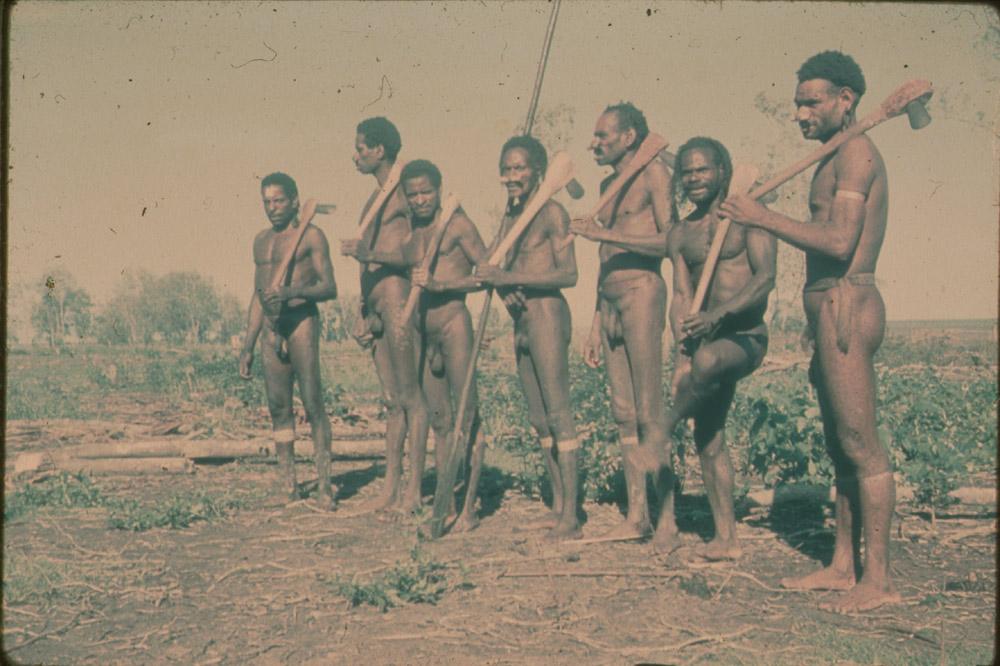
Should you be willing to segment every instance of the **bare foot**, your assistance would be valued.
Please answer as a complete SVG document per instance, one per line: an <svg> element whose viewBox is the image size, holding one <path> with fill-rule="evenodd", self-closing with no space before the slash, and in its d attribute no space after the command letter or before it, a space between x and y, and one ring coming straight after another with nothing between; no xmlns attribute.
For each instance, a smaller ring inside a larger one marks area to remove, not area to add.
<svg viewBox="0 0 1000 666"><path fill-rule="evenodd" d="M456 533L469 532L475 529L479 526L479 519L473 514L466 512L464 512L455 522L450 530Z"/></svg>
<svg viewBox="0 0 1000 666"><path fill-rule="evenodd" d="M642 539L649 536L652 532L651 526L648 522L636 523L625 521L595 539L603 541L625 541Z"/></svg>
<svg viewBox="0 0 1000 666"><path fill-rule="evenodd" d="M654 553L661 555L668 555L678 549L682 544L679 533L675 531L657 530L653 537L652 542Z"/></svg>
<svg viewBox="0 0 1000 666"><path fill-rule="evenodd" d="M375 512L385 512L398 502L396 493L383 493L378 496L361 503L352 513L361 514Z"/></svg>
<svg viewBox="0 0 1000 666"><path fill-rule="evenodd" d="M828 567L801 577L789 577L781 579L780 585L786 589L799 590L848 590L855 586L855 578L853 573L842 571Z"/></svg>
<svg viewBox="0 0 1000 666"><path fill-rule="evenodd" d="M647 473L655 472L665 467L669 467L673 463L666 447L643 445L638 446L623 447L623 450L630 463L640 470Z"/></svg>
<svg viewBox="0 0 1000 666"><path fill-rule="evenodd" d="M551 530L557 526L559 518L558 514L550 513L542 518L515 525L511 530L515 532L521 532L545 530Z"/></svg>
<svg viewBox="0 0 1000 666"><path fill-rule="evenodd" d="M406 515L413 515L419 513L423 507L420 497L405 497L393 505L393 510Z"/></svg>
<svg viewBox="0 0 1000 666"><path fill-rule="evenodd" d="M337 501L332 494L327 494L319 493L314 499L314 505L319 509L326 511L335 511L337 508Z"/></svg>
<svg viewBox="0 0 1000 666"><path fill-rule="evenodd" d="M738 560L742 555L742 549L736 540L724 540L716 538L696 551L697 555L706 560L712 561Z"/></svg>
<svg viewBox="0 0 1000 666"><path fill-rule="evenodd" d="M582 538L582 531L577 521L566 523L559 523L543 536L543 540L550 542L554 542L568 540L576 540Z"/></svg>
<svg viewBox="0 0 1000 666"><path fill-rule="evenodd" d="M874 583L868 584L863 580L833 601L821 604L820 609L842 614L863 612L889 604L896 604L902 602L902 598L890 581L884 584Z"/></svg>

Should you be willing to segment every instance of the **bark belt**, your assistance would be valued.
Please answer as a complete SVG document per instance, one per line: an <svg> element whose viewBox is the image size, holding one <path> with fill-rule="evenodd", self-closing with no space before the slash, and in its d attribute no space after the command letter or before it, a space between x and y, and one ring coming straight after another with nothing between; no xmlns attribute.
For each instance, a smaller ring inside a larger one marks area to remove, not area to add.
<svg viewBox="0 0 1000 666"><path fill-rule="evenodd" d="M835 317L836 339L838 348L841 352L847 354L849 347L850 335L853 323L854 295L854 288L860 286L876 286L875 273L856 273L839 278L829 277L820 279L804 287L804 293L826 292L832 290L837 290L834 295L837 299L837 308Z"/></svg>

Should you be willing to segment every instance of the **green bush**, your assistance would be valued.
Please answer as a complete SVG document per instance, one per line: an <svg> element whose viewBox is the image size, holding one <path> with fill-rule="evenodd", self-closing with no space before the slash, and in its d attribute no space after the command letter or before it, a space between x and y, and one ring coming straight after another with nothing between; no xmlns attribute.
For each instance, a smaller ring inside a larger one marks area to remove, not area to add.
<svg viewBox="0 0 1000 666"><path fill-rule="evenodd" d="M570 357L570 399L581 442L579 461L583 493L587 499L605 501L617 498L621 491L617 481L621 464L618 431L611 414L606 374L603 368L595 370L585 366L578 357ZM518 463L513 475L517 489L530 497L539 497L546 473L537 435L528 422L526 403L517 374L499 371L479 373L478 390L480 395L489 398L481 400L481 410L485 431L493 445L507 452Z"/></svg>
<svg viewBox="0 0 1000 666"><path fill-rule="evenodd" d="M749 472L761 478L767 487L793 482L828 483L833 479L832 463L826 450L819 409L804 372L798 371L788 375L779 376L748 393L738 388L727 426L731 439L747 443L745 467Z"/></svg>
<svg viewBox="0 0 1000 666"><path fill-rule="evenodd" d="M463 571L462 581L456 584L449 581L445 565L430 558L421 551L418 541L409 552L410 558L407 562L397 562L396 566L381 573L367 583L359 582L356 575L350 581L338 577L330 581L325 581L337 594L346 598L351 606L370 605L383 612L405 604L425 603L435 605L449 590L470 588Z"/></svg>
<svg viewBox="0 0 1000 666"><path fill-rule="evenodd" d="M64 472L58 476L49 478L41 482L22 486L9 496L5 497L4 508L4 521L13 520L29 512L42 507L50 506L68 508L87 508L105 505L106 499L91 479L82 473L74 475Z"/></svg>
<svg viewBox="0 0 1000 666"><path fill-rule="evenodd" d="M936 369L924 367L919 373L900 373L885 371L880 375L881 419L892 436L895 462L905 478L915 489L914 502L931 510L945 508L956 501L948 495L969 474L977 470L990 469L995 463L997 433L996 410L996 381L978 377L967 381L947 380Z"/></svg>
<svg viewBox="0 0 1000 666"><path fill-rule="evenodd" d="M165 527L173 529L183 529L198 521L207 521L225 518L237 510L248 506L247 498L225 495L217 495L198 491L188 494L177 494L160 503L146 504L133 500L125 500L111 503L108 524L113 529L132 531L144 531L155 528Z"/></svg>

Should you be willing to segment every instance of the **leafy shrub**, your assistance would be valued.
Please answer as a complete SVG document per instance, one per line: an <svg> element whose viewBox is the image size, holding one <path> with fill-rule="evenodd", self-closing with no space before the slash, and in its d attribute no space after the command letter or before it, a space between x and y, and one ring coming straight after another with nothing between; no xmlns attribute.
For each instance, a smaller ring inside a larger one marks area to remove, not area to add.
<svg viewBox="0 0 1000 666"><path fill-rule="evenodd" d="M463 580L457 584L452 584L446 574L446 565L427 557L421 550L418 543L411 548L409 561L397 564L366 583L359 583L355 577L350 580L344 580L339 577L327 582L337 594L346 598L352 607L363 605L371 605L383 612L407 603L425 603L435 605L449 590L469 587L463 572Z"/></svg>
<svg viewBox="0 0 1000 666"><path fill-rule="evenodd" d="M884 371L880 377L882 410L880 416L892 434L896 462L907 481L915 487L915 503L933 510L944 508L957 501L948 496L970 472L994 465L997 436L996 413L996 381L982 378L965 381L946 380L935 369L926 367L916 374Z"/></svg>
<svg viewBox="0 0 1000 666"><path fill-rule="evenodd" d="M105 505L106 499L91 479L82 473L74 474L63 472L58 476L49 478L36 484L28 484L18 489L10 496L5 498L4 507L4 521L13 520L39 507L52 506L70 508L87 508Z"/></svg>
<svg viewBox="0 0 1000 666"><path fill-rule="evenodd" d="M792 482L829 483L833 477L832 463L826 450L820 412L812 391L803 372L795 372L793 378L780 377L761 386L748 395L738 389L726 428L737 440L747 442L746 467L750 472L762 478L766 487Z"/></svg>
<svg viewBox="0 0 1000 666"><path fill-rule="evenodd" d="M581 441L579 460L582 490L587 499L606 501L616 497L622 492L618 482L621 459L617 443L618 431L611 414L606 374L603 368L592 369L583 364L579 357L570 357L570 400ZM513 472L516 488L530 497L539 497L546 473L537 435L528 422L526 403L517 374L498 371L479 373L478 390L480 395L489 398L481 400L481 413L485 430L493 444L511 455L519 466Z"/></svg>
<svg viewBox="0 0 1000 666"><path fill-rule="evenodd" d="M46 376L27 378L19 378L8 375L6 399L6 419L82 419L91 415L81 405L82 394L77 388L67 386L56 377Z"/></svg>
<svg viewBox="0 0 1000 666"><path fill-rule="evenodd" d="M231 496L220 496L199 491L189 494L175 495L162 503L144 504L134 500L125 500L112 503L108 523L110 528L131 531L144 531L155 528L166 527L173 529L180 529L188 527L196 521L208 521L227 517L237 510L245 507L248 503L246 498Z"/></svg>

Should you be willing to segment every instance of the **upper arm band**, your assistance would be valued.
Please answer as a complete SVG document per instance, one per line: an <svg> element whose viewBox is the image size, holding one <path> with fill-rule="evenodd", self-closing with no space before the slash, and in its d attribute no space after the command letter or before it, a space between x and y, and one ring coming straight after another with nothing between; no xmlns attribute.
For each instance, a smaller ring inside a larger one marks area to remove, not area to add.
<svg viewBox="0 0 1000 666"><path fill-rule="evenodd" d="M835 198L842 198L855 200L864 202L866 199L866 195L860 192L848 190L844 190L838 189L835 194Z"/></svg>

